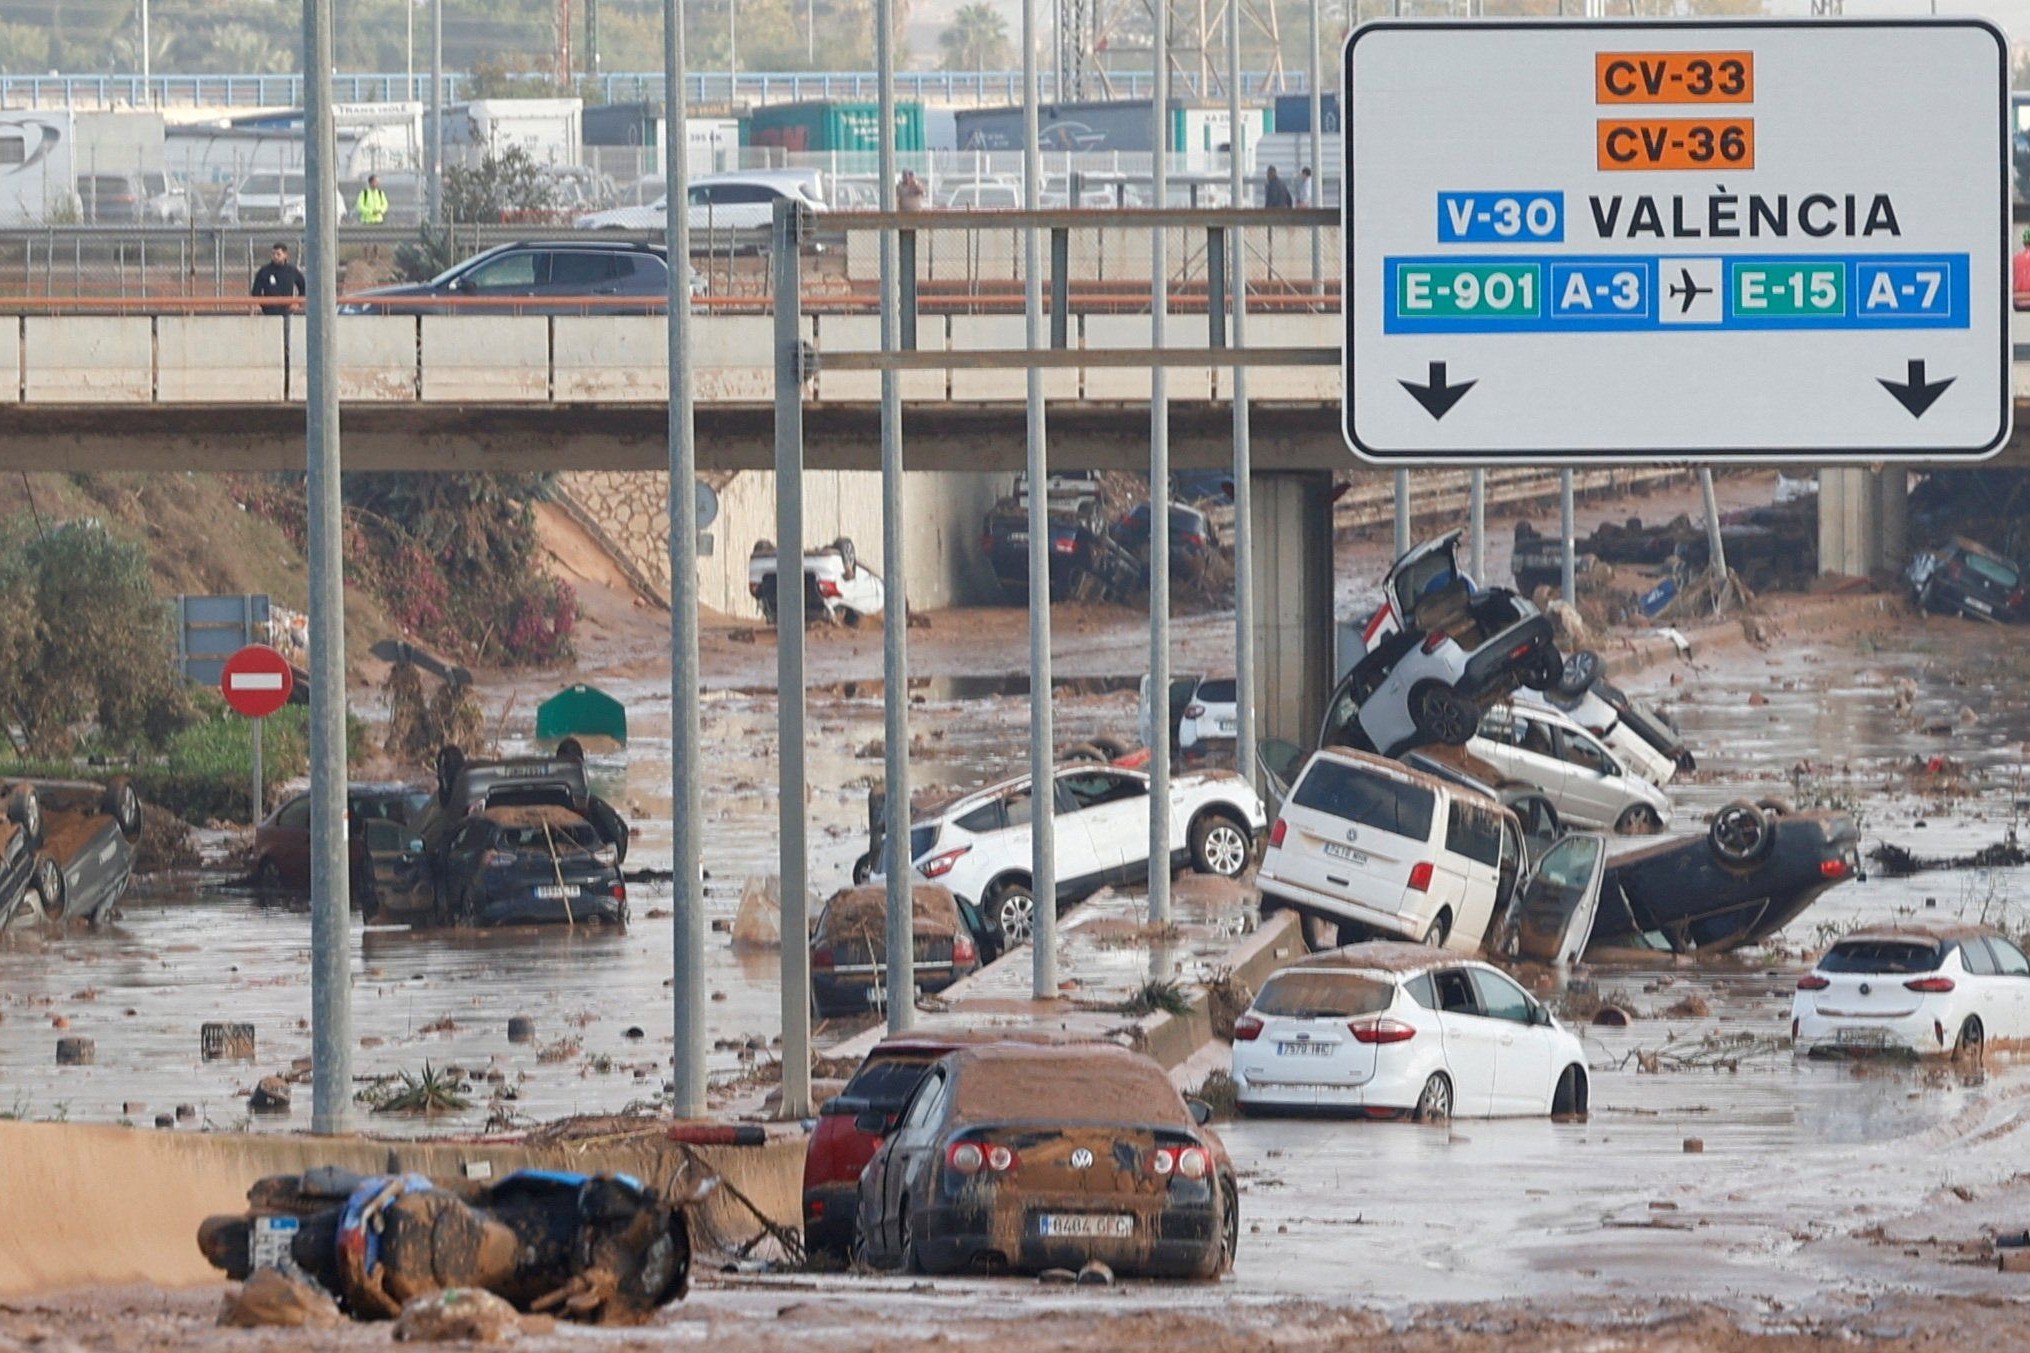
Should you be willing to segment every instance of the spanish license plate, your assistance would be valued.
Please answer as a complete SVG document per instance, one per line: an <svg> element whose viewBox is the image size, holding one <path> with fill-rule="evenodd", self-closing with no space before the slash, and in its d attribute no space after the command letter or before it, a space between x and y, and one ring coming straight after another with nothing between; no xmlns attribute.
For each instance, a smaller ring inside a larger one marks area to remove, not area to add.
<svg viewBox="0 0 2030 1353"><path fill-rule="evenodd" d="M581 889L571 885L541 885L534 890L535 897L540 900L564 900L579 897Z"/></svg>
<svg viewBox="0 0 2030 1353"><path fill-rule="evenodd" d="M1327 1043L1295 1042L1278 1042L1277 1047L1278 1056L1298 1056L1326 1057L1331 1055L1332 1045Z"/></svg>
<svg viewBox="0 0 2030 1353"><path fill-rule="evenodd" d="M1972 596L1966 596L1967 605L1985 615L1994 613L1992 606Z"/></svg>
<svg viewBox="0 0 2030 1353"><path fill-rule="evenodd" d="M1329 857L1364 866L1370 862L1370 857L1365 853L1349 846L1327 841L1323 846L1324 853Z"/></svg>
<svg viewBox="0 0 2030 1353"><path fill-rule="evenodd" d="M1133 1236L1134 1217L1127 1214L1042 1214L1038 1220L1038 1234L1044 1237L1059 1238L1096 1238L1117 1239Z"/></svg>
<svg viewBox="0 0 2030 1353"><path fill-rule="evenodd" d="M1840 1028L1835 1035L1835 1042L1841 1045L1879 1048L1885 1046L1887 1041L1886 1032L1878 1029L1860 1028Z"/></svg>
<svg viewBox="0 0 2030 1353"><path fill-rule="evenodd" d="M1237 720L1221 719L1216 722L1218 730L1221 734L1232 735L1237 732Z"/></svg>

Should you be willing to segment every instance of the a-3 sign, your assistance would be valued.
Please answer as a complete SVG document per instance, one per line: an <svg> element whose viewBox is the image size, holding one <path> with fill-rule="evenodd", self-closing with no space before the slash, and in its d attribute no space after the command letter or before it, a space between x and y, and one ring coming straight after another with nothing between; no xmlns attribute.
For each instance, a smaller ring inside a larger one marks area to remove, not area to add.
<svg viewBox="0 0 2030 1353"><path fill-rule="evenodd" d="M2009 50L2001 33L1979 20L1372 23L1346 43L1345 434L1356 453L1380 461L1981 458L2008 440L2013 406L2009 333Z"/></svg>

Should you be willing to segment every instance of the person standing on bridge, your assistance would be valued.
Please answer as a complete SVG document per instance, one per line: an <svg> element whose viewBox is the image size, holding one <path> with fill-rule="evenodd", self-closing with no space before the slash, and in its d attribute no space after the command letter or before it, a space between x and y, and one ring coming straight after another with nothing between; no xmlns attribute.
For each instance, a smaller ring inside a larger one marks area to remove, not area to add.
<svg viewBox="0 0 2030 1353"><path fill-rule="evenodd" d="M370 174L365 186L361 190L357 197L355 213L360 224L372 226L383 224L389 207L389 199L381 188L377 174Z"/></svg>
<svg viewBox="0 0 2030 1353"><path fill-rule="evenodd" d="M289 261L289 251L286 244L278 242L273 245L271 260L255 273L250 294L256 297L286 298L263 303L260 309L269 314L287 315L294 308L293 297L305 296L307 290L304 275Z"/></svg>
<svg viewBox="0 0 2030 1353"><path fill-rule="evenodd" d="M1314 181L1312 171L1308 165L1301 169L1295 191L1294 205L1299 208L1310 208L1314 206Z"/></svg>
<svg viewBox="0 0 2030 1353"><path fill-rule="evenodd" d="M1268 166L1265 177L1263 206L1267 209L1290 209L1293 205L1292 194L1286 181L1281 179L1275 166Z"/></svg>
<svg viewBox="0 0 2030 1353"><path fill-rule="evenodd" d="M897 206L900 211L911 212L926 210L928 203L928 194L924 185L911 170L903 170L897 186Z"/></svg>

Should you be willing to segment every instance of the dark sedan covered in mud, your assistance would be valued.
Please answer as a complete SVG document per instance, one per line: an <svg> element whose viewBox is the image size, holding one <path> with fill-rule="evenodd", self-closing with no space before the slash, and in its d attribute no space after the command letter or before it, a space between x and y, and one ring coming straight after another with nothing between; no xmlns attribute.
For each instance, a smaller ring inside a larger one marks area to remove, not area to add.
<svg viewBox="0 0 2030 1353"><path fill-rule="evenodd" d="M874 1264L943 1274L969 1268L1040 1270L1103 1262L1120 1274L1212 1278L1232 1266L1240 1229L1237 1181L1223 1146L1186 1105L1161 1068L1146 1056L1112 1046L1050 1047L1003 1043L960 1050L940 1059L922 1078L894 1130L862 1173L859 1192L859 1237L865 1259Z"/></svg>
<svg viewBox="0 0 2030 1353"><path fill-rule="evenodd" d="M122 776L105 785L90 782L20 781L4 789L8 806L4 843L0 841L0 925L34 915L50 921L78 920L94 926L104 922L124 895L131 880L135 845L142 831L142 806L130 783Z"/></svg>
<svg viewBox="0 0 2030 1353"><path fill-rule="evenodd" d="M589 821L571 809L550 805L485 809L466 820L435 862L436 904L433 919L440 923L491 926L545 924L625 924L628 916L627 898L616 851Z"/></svg>
<svg viewBox="0 0 2030 1353"><path fill-rule="evenodd" d="M881 1008L886 992L886 886L863 886L839 891L824 905L810 943L813 1003L819 1017L862 1014ZM961 902L949 890L934 884L915 884L912 889L915 981L918 991L935 995L976 970L1000 951L999 942L988 943L981 934L987 924L977 907Z"/></svg>

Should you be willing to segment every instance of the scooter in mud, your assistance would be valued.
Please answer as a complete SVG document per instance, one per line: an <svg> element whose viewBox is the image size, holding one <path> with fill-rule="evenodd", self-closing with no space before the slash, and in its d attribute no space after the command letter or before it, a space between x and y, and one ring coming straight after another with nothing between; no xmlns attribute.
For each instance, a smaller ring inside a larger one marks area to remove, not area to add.
<svg viewBox="0 0 2030 1353"><path fill-rule="evenodd" d="M687 1293L692 1251L687 1214L718 1182L708 1176L669 1198L625 1175L522 1170L490 1185L434 1180L419 1175L363 1176L329 1165L302 1174L265 1177L249 1189L246 1213L209 1217L199 1229L198 1246L211 1265L242 1281L258 1267L291 1267L324 1287L355 1320L393 1319L408 1302L453 1288L484 1288L522 1310L604 1325L637 1325Z"/></svg>

